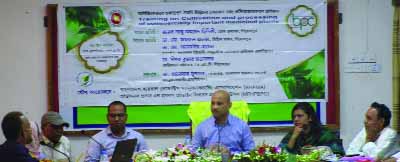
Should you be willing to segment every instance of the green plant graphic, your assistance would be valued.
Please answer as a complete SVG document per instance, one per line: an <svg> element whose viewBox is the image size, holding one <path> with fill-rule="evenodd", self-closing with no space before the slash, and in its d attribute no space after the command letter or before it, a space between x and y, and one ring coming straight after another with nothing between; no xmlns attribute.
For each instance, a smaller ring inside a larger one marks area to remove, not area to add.
<svg viewBox="0 0 400 162"><path fill-rule="evenodd" d="M90 77L89 75L86 75L82 77L82 79L83 81L81 86L85 86L89 83Z"/></svg>
<svg viewBox="0 0 400 162"><path fill-rule="evenodd" d="M323 49L311 57L297 64L291 66L283 70L277 72L276 74L284 91L286 95L289 99L324 99L325 97L325 50Z"/></svg>
<svg viewBox="0 0 400 162"><path fill-rule="evenodd" d="M66 7L65 11L66 17L66 32L67 42L66 40L67 51L71 50L81 43L95 35L111 28L103 14L103 12L101 8L97 6L81 6L79 7Z"/></svg>

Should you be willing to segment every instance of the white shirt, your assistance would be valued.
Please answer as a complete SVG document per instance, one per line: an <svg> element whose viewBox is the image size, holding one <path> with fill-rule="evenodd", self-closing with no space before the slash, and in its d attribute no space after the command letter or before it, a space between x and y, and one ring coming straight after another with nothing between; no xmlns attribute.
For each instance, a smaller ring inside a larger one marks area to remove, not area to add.
<svg viewBox="0 0 400 162"><path fill-rule="evenodd" d="M43 145L40 146L40 159L46 159L54 161L64 161L68 162L68 158L64 155L54 150L55 149L64 153L69 157L71 157L71 147L70 142L67 137L63 136L62 135L59 141L60 142L55 145L45 137L43 135L43 141L46 145ZM50 148L53 147L54 149ZM45 146L48 145L50 146Z"/></svg>
<svg viewBox="0 0 400 162"><path fill-rule="evenodd" d="M396 162L400 162L400 152L399 152L394 155L392 157L396 158Z"/></svg>
<svg viewBox="0 0 400 162"><path fill-rule="evenodd" d="M379 158L379 159L386 158L387 156L387 152L391 150L395 147L396 133L396 131L391 128L387 127L381 131L379 136L377 140L374 142L366 142L366 132L365 128L362 129L352 141L349 146L349 147L346 152L346 154L358 154L367 156L372 157L376 159Z"/></svg>

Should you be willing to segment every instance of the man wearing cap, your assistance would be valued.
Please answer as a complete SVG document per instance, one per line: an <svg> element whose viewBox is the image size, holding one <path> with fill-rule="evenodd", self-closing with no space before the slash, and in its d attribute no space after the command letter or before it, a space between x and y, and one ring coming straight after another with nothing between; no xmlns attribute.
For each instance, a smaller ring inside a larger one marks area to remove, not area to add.
<svg viewBox="0 0 400 162"><path fill-rule="evenodd" d="M40 150L40 159L56 161L70 161L71 149L70 142L67 137L63 136L63 128L69 126L69 124L63 120L59 114L55 112L49 111L43 115L41 120L42 138Z"/></svg>

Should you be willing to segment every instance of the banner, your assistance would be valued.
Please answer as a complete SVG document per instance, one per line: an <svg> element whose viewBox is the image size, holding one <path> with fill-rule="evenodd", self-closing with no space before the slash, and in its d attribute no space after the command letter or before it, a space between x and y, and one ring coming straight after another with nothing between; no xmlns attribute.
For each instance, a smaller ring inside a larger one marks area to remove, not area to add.
<svg viewBox="0 0 400 162"><path fill-rule="evenodd" d="M59 5L59 87L60 111L71 115L70 108L80 106L104 106L115 100L119 100L129 105L163 105L188 104L193 101L209 101L213 90L222 89L229 91L232 100L244 100L250 103L303 102L327 102L327 78L326 57L327 53L326 2L322 0L294 1L285 1L271 0L263 2L150 3L70 5Z"/></svg>

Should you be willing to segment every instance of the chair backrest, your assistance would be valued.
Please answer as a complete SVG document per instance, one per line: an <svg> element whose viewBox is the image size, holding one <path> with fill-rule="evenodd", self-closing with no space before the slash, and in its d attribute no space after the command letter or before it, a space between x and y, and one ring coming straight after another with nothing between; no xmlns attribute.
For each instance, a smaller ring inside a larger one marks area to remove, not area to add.
<svg viewBox="0 0 400 162"><path fill-rule="evenodd" d="M211 107L211 103L208 101L204 101L206 102L191 102L191 103L188 109L188 115L191 119L191 123L192 135L194 135L196 129L199 124L206 119L212 115L210 107ZM232 101L232 105L230 109L230 114L231 114L241 119L247 123L249 119L250 110L246 101Z"/></svg>

